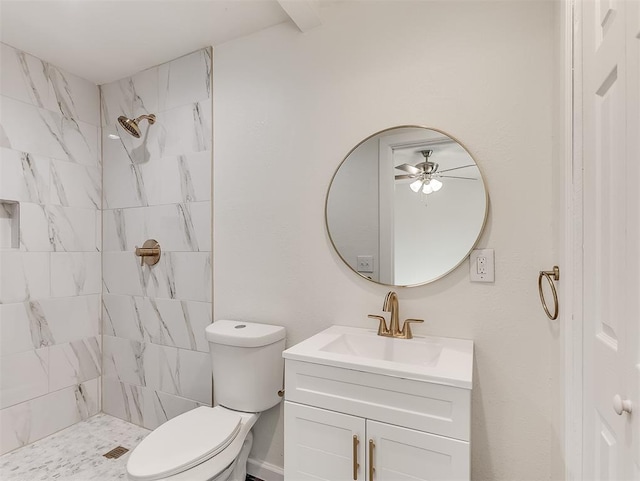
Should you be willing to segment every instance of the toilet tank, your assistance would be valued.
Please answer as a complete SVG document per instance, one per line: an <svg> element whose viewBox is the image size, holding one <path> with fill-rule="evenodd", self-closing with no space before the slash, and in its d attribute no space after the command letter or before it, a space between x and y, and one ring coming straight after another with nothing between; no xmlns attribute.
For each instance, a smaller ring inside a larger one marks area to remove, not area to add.
<svg viewBox="0 0 640 481"><path fill-rule="evenodd" d="M285 327L279 326L229 320L219 320L206 327L206 336L209 343L212 366L214 392L217 403L230 409L246 412L262 412L278 404L282 399L277 392L283 388L283 360L282 355L285 345Z"/></svg>

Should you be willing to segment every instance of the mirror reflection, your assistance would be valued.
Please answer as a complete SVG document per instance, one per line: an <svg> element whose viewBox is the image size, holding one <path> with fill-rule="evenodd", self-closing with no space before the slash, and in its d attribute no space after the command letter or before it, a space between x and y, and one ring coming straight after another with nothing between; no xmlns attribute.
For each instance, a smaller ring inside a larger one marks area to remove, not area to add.
<svg viewBox="0 0 640 481"><path fill-rule="evenodd" d="M342 162L333 177L326 199L326 222L331 241L340 257L352 270L366 278L385 285L402 286L419 285L434 281L450 272L464 260L475 245L484 227L488 206L488 198L480 170L468 151L457 141L441 131L420 127L411 126L391 128L370 136L355 147Z"/></svg>

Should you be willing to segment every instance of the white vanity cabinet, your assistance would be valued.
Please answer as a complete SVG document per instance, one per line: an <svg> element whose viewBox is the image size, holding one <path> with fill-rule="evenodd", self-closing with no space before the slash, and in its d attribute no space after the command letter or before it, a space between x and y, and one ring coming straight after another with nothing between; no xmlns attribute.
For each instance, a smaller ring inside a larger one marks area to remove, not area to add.
<svg viewBox="0 0 640 481"><path fill-rule="evenodd" d="M285 480L296 481L311 480L342 481L355 480L372 481L427 480L460 480L469 479L469 443L401 427L286 401L285 406Z"/></svg>
<svg viewBox="0 0 640 481"><path fill-rule="evenodd" d="M285 432L284 481L322 480L331 481L402 481L407 480L468 481L470 477L470 441L471 397L473 366L473 342L468 340L419 336L409 340L378 336L375 330L338 326L333 326L284 351L285 365Z"/></svg>
<svg viewBox="0 0 640 481"><path fill-rule="evenodd" d="M319 480L336 481L349 480L380 481L422 480L470 480L470 389L466 389L286 359L285 364L285 481Z"/></svg>

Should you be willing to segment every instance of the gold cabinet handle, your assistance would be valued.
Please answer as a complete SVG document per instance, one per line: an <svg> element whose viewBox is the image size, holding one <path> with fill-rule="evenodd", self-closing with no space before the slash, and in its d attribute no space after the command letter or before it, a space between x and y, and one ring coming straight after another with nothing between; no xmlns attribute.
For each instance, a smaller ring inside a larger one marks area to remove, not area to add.
<svg viewBox="0 0 640 481"><path fill-rule="evenodd" d="M369 481L373 481L374 477L375 468L374 467L374 456L373 458L374 452L375 444L373 440L371 438L369 441Z"/></svg>
<svg viewBox="0 0 640 481"><path fill-rule="evenodd" d="M358 436L354 434L353 439L353 481L357 480L358 468L359 468L358 457L358 447L359 443Z"/></svg>

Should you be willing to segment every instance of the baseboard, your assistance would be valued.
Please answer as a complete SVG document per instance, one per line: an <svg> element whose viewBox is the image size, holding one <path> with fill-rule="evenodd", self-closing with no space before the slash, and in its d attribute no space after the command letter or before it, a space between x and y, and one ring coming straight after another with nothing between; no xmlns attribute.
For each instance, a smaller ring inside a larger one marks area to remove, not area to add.
<svg viewBox="0 0 640 481"><path fill-rule="evenodd" d="M247 461L247 474L264 481L284 481L284 474L283 469L279 467L266 462L249 458Z"/></svg>

